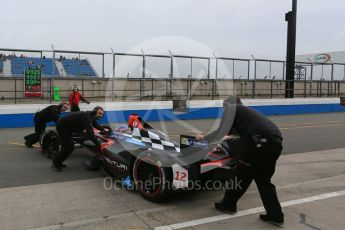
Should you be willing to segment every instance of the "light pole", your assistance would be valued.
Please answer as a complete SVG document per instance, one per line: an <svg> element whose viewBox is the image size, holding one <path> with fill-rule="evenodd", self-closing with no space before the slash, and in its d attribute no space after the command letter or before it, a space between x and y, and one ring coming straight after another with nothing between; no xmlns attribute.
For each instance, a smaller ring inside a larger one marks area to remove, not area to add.
<svg viewBox="0 0 345 230"><path fill-rule="evenodd" d="M286 73L285 92L285 98L293 98L294 96L294 73L295 59L296 37L296 30L297 8L297 0L292 0L292 11L290 11L285 15L285 19L288 23L287 36L287 44L286 65Z"/></svg>

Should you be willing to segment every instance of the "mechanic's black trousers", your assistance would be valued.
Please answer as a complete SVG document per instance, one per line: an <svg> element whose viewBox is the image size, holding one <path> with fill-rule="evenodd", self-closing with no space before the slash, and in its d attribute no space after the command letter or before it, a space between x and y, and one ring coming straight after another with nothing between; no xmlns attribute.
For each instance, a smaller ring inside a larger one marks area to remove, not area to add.
<svg viewBox="0 0 345 230"><path fill-rule="evenodd" d="M282 210L278 199L275 186L272 184L271 179L275 171L276 162L279 157L282 150L282 143L262 143L260 148L256 146L256 144L251 144L245 143L246 145L243 151L252 151L249 153L244 153L246 156L251 155L250 160L251 166L247 166L240 164L230 179L233 181L238 181L240 186L236 187L228 188L225 193L223 201L226 204L236 204L237 202L246 191L254 179L256 184L265 209L269 216L279 218L283 216Z"/></svg>
<svg viewBox="0 0 345 230"><path fill-rule="evenodd" d="M71 105L70 108L71 112L76 112L80 111L80 109L78 105Z"/></svg>
<svg viewBox="0 0 345 230"><path fill-rule="evenodd" d="M46 123L41 121L41 120L35 117L34 119L35 127L35 133L30 134L25 136L24 138L26 142L28 145L32 145L38 142L41 134L45 131L46 127Z"/></svg>
<svg viewBox="0 0 345 230"><path fill-rule="evenodd" d="M54 164L59 165L61 165L69 156L73 151L74 149L74 142L72 136L72 132L69 131L69 130L62 126L57 126L57 131L60 139L61 145L61 147L59 153L55 156L53 160Z"/></svg>

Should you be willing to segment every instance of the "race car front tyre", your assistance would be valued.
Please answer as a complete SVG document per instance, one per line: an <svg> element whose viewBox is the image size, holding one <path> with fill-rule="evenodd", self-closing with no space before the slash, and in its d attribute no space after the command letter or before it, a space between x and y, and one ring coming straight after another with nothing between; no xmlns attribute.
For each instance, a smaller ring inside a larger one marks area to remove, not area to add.
<svg viewBox="0 0 345 230"><path fill-rule="evenodd" d="M161 167L158 161L154 159L151 155L148 154L141 157L139 157L135 160L133 168L133 177L135 185L137 189L144 199L154 202L159 202L165 199L169 193L172 179L172 173L170 168Z"/></svg>
<svg viewBox="0 0 345 230"><path fill-rule="evenodd" d="M46 132L44 132L41 136L40 141L42 152L42 154L46 156L48 158L53 159L59 151L60 149L60 144L58 136L56 132L51 130L50 130Z"/></svg>

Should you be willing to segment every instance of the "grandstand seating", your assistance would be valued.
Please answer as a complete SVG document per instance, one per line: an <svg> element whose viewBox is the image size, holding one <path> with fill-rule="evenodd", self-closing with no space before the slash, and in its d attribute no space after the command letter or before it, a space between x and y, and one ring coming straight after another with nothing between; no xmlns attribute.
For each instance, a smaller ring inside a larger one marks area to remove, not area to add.
<svg viewBox="0 0 345 230"><path fill-rule="evenodd" d="M0 59L0 73L4 72L3 71L3 61L4 60Z"/></svg>
<svg viewBox="0 0 345 230"><path fill-rule="evenodd" d="M54 74L53 71L53 58L25 57L10 57L11 63L11 72L13 76L23 76L25 69L30 68L34 69L42 66L42 76L61 76L57 67L54 62ZM57 59L55 60L61 62L65 72L66 72L67 76L96 76L95 72L88 61L89 60L83 59L68 59L62 58L64 59ZM0 72L4 71L3 70L3 60L0 60Z"/></svg>
<svg viewBox="0 0 345 230"><path fill-rule="evenodd" d="M62 59L61 62L67 75L72 76L96 76L96 74L89 63L86 59Z"/></svg>
<svg viewBox="0 0 345 230"><path fill-rule="evenodd" d="M55 76L59 76L59 72L54 62L54 74L53 71L53 62L52 58L47 58L27 57L15 57L11 59L11 71L14 76L24 75L24 70L30 67L30 68L34 69L40 67L41 65L42 69L42 75L45 76L50 76L54 75Z"/></svg>

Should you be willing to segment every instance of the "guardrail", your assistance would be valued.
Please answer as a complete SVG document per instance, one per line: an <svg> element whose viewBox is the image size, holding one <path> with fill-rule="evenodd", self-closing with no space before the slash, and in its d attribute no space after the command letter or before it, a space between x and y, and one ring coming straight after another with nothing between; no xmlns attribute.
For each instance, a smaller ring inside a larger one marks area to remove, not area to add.
<svg viewBox="0 0 345 230"><path fill-rule="evenodd" d="M145 121L164 121L181 120L204 119L214 119L222 116L223 108L223 100L187 100L183 110L176 110L173 101L167 101L117 102L111 102L107 103L103 102L91 103L90 105L84 104L80 106L82 111L92 110L93 107L97 105L103 106L105 110L105 115L100 122L103 123L126 123L129 115L133 113L139 114ZM281 115L296 114L341 112L345 112L345 107L340 105L339 98L303 98L299 99L242 99L243 103L261 112L266 115ZM48 104L29 104L27 105L0 105L0 128L23 127L33 126L33 115L37 110L48 106ZM52 122L50 125L54 125Z"/></svg>

